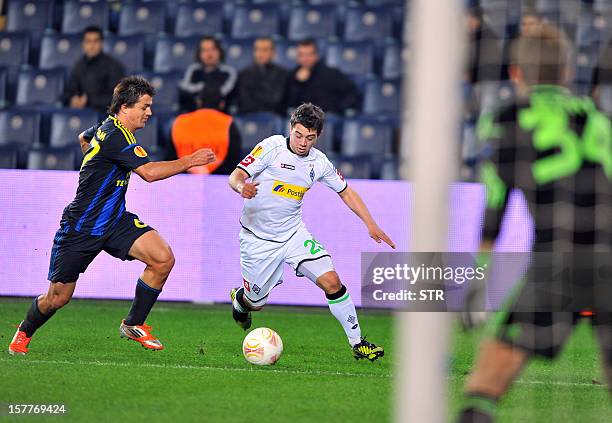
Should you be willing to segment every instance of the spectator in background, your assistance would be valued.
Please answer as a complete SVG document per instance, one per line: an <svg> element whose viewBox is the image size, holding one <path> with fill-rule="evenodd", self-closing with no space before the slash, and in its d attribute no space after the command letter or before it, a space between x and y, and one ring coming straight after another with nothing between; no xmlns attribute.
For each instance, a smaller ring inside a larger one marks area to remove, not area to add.
<svg viewBox="0 0 612 423"><path fill-rule="evenodd" d="M101 113L105 113L111 99L114 87L124 75L124 70L122 65L112 57L102 52L103 42L103 32L98 26L89 26L83 32L82 41L83 57L77 61L73 68L67 85L61 99L63 104L73 108L81 108L90 107Z"/></svg>
<svg viewBox="0 0 612 423"><path fill-rule="evenodd" d="M493 30L488 27L484 21L480 7L470 7L466 13L466 23L468 34L469 47L467 50L468 57L466 62L467 66L465 77L466 81L472 84L482 81L496 81L508 79L506 54L503 52L501 40Z"/></svg>
<svg viewBox="0 0 612 423"><path fill-rule="evenodd" d="M192 112L179 115L174 122L172 128L172 141L178 158L189 155L203 147L212 149L216 157L215 161L207 165L192 168L188 172L202 174L220 174L229 175L235 168L242 158L241 149L241 135L231 116L223 112L225 108L225 102L219 90L214 87L207 87L202 91L201 101L202 108Z"/></svg>
<svg viewBox="0 0 612 423"><path fill-rule="evenodd" d="M284 113L282 101L288 73L283 67L277 65L272 62L275 56L275 46L273 40L267 37L264 37L255 39L254 46L254 63L240 72L238 79L238 105L239 113L264 112L275 112L283 115Z"/></svg>
<svg viewBox="0 0 612 423"><path fill-rule="evenodd" d="M211 93L218 92L224 101L224 109L228 97L233 90L237 80L237 74L235 69L228 65L222 64L224 57L224 52L218 40L211 36L206 36L201 38L195 60L187 69L179 86L179 96L180 108L182 112L190 112L202 108L204 103L210 104L210 102L204 98L204 93Z"/></svg>
<svg viewBox="0 0 612 423"><path fill-rule="evenodd" d="M286 94L286 107L295 108L301 104L310 102L318 105L326 112L340 114L349 109L359 109L361 100L359 91L355 85L348 77L338 70L327 66L321 61L315 40L310 39L299 42L297 48L297 66L292 72L288 79Z"/></svg>

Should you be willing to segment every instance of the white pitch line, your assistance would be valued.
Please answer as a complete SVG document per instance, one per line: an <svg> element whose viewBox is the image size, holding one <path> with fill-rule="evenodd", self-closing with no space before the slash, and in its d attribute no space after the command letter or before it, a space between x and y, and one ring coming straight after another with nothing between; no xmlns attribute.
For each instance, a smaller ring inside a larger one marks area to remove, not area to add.
<svg viewBox="0 0 612 423"><path fill-rule="evenodd" d="M0 358L0 362L43 364L64 365L73 365L96 366L157 368L197 370L247 372L254 373L267 373L288 374L314 376L336 376L359 377L364 376L382 378L389 378L393 376L389 374L360 373L342 372L314 371L306 371L283 369L272 369L260 370L244 368L208 366L178 365L170 365L151 363L125 363L111 362L89 361L75 361L77 362L54 360L29 360L26 358L15 357L14 359L8 358ZM551 385L558 386L607 388L606 384L600 385L591 383L575 382L528 380L519 379L514 383L522 385ZM458 376L451 376L448 380L458 379Z"/></svg>

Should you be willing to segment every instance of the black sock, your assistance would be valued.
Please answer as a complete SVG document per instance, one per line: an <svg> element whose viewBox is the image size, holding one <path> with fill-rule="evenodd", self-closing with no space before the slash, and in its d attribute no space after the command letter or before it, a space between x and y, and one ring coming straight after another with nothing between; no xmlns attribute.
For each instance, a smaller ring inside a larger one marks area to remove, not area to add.
<svg viewBox="0 0 612 423"><path fill-rule="evenodd" d="M144 324L149 313L156 301L161 291L149 286L141 279L139 279L136 287L135 296L130 310L125 320L125 324L132 326Z"/></svg>
<svg viewBox="0 0 612 423"><path fill-rule="evenodd" d="M347 289L343 284L340 289L340 290L335 293L331 294L325 294L327 299L330 300L335 300L339 299L346 294L347 290Z"/></svg>
<svg viewBox="0 0 612 423"><path fill-rule="evenodd" d="M493 423L496 413L497 399L484 394L475 393L466 394L465 404L466 404L458 420L458 423Z"/></svg>
<svg viewBox="0 0 612 423"><path fill-rule="evenodd" d="M47 314L43 314L38 307L38 297L36 297L32 303L30 309L29 309L23 322L21 323L20 328L21 330L26 332L27 337L32 337L36 330L46 323L53 315L55 313L55 309Z"/></svg>
<svg viewBox="0 0 612 423"><path fill-rule="evenodd" d="M236 299L237 301L243 309L248 311L250 309L246 304L243 297L244 295L244 288L242 287L236 291Z"/></svg>

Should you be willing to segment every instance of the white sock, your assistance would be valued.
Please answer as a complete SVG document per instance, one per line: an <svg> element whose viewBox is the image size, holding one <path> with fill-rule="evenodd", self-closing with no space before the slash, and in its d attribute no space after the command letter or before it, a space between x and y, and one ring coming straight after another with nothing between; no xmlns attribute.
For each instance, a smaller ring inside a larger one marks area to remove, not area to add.
<svg viewBox="0 0 612 423"><path fill-rule="evenodd" d="M341 297L334 299L328 299L328 303L331 313L335 316L342 326L347 336L349 342L352 347L361 341L361 329L359 324L355 307L351 298L345 287L341 289L344 293Z"/></svg>

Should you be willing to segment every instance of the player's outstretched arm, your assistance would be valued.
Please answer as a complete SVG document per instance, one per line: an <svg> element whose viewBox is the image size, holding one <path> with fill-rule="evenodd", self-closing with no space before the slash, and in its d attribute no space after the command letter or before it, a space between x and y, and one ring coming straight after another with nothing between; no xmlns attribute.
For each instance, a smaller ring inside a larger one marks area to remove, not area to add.
<svg viewBox="0 0 612 423"><path fill-rule="evenodd" d="M144 165L140 166L134 170L141 178L148 182L153 182L165 179L172 176L182 173L193 167L205 165L215 161L216 159L215 155L211 149L205 148L197 151L189 155L173 161L150 162Z"/></svg>
<svg viewBox="0 0 612 423"><path fill-rule="evenodd" d="M245 171L239 168L236 168L229 177L228 183L232 189L243 197L243 198L248 199L255 197L257 193L257 187L259 184L258 182L250 183L246 182L249 176Z"/></svg>
<svg viewBox="0 0 612 423"><path fill-rule="evenodd" d="M357 192L348 187L339 194L344 202L366 225L368 229L370 237L378 243L384 242L394 249L396 248L395 244L377 224L372 217L367 207Z"/></svg>

